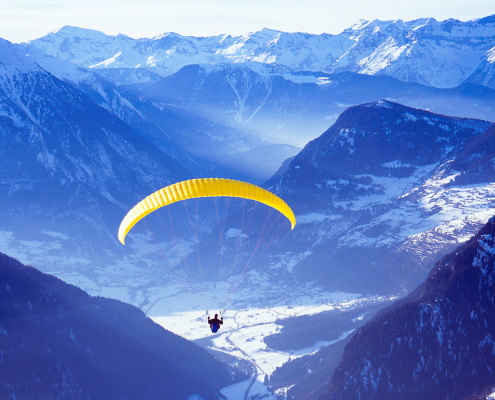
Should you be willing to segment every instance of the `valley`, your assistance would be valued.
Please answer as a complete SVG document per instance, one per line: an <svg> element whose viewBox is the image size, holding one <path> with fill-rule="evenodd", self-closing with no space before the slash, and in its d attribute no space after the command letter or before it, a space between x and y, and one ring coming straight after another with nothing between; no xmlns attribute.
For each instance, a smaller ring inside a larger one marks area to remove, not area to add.
<svg viewBox="0 0 495 400"><path fill-rule="evenodd" d="M493 16L470 21L424 19L360 22L338 35L290 33L267 29L237 38L227 35L198 38L169 33L150 39L137 39L69 26L27 43L14 44L0 38L0 252L41 271L39 281L66 287L58 294L78 293L102 332L108 315L113 316L112 335L123 338L133 319L150 331L161 358L167 355L167 343L179 343L188 358L196 350L203 361L214 362L220 378L210 385L186 368L176 375L193 382L198 393L188 393L187 400L225 397L230 400L326 398L399 398L416 386L408 377L422 378L422 388L449 396L487 389L491 379L494 329L492 323L493 218L495 214L495 84L493 80L495 21ZM177 182L200 177L220 177L250 182L280 197L295 214L296 226L251 200L194 200L161 208L135 225L122 246L117 237L120 221L134 205L153 192ZM10 292L25 266L11 276L0 277L0 294L14 315L18 303L32 321L60 321L60 336L93 363L90 347L102 345L69 316L82 311L68 298L61 313L49 289L42 289L38 309L45 320L29 313L39 293ZM58 355L62 382L78 368L66 353ZM224 323L218 334L211 334L206 318L223 311ZM6 317L0 321L0 341L16 346L1 326L18 326ZM146 349L142 361L155 350L135 331L132 336ZM462 389L452 384L460 370L465 378ZM76 376L70 383L73 393L80 389ZM14 384L2 388L12 398ZM82 387L94 389L81 374ZM47 333L46 355L53 346ZM48 389L57 394L59 380ZM385 346L380 335L390 338ZM409 375L398 373L408 367Z"/></svg>

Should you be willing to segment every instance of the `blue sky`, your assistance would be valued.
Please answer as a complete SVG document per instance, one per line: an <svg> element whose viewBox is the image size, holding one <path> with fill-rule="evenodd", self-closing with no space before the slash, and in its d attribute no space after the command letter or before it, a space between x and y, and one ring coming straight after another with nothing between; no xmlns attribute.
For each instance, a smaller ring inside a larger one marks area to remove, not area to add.
<svg viewBox="0 0 495 400"><path fill-rule="evenodd" d="M122 33L135 38L144 37L153 37L166 32L176 32L183 35L202 36L225 34L240 35L259 30L265 27L289 32L298 31L318 34L323 32L336 34L351 26L360 19L371 20L375 19L388 20L400 19L409 20L425 17L432 17L438 20L454 18L464 21L495 14L495 0L411 0L407 1L385 0L117 0L1 0L0 25L0 37L17 43L40 37L65 25L69 25L98 30L111 35Z"/></svg>

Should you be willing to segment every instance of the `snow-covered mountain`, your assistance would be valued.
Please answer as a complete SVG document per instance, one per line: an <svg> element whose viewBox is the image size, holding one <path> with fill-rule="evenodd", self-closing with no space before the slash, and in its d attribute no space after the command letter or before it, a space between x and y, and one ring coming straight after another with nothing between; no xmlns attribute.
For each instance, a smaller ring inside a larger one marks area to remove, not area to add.
<svg viewBox="0 0 495 400"><path fill-rule="evenodd" d="M267 186L282 196L297 212L298 227L268 263L270 272L294 281L315 280L333 290L346 290L353 293L395 293L412 289L438 256L476 229L492 206L492 186L484 177L472 182L475 155L463 157L464 163L459 171L448 170L449 166L467 145L491 125L487 122L446 117L383 101L348 109L326 133L311 143ZM125 104L128 111L133 109L112 85L114 92L103 90L101 104L110 110L105 110L76 88L78 82L64 83L32 62L34 56L24 57L7 42L3 42L6 49L2 54L16 54L4 62L3 88L5 144L2 168L5 185L4 208L13 220L36 220L37 241L49 234L67 236L66 227L76 221L85 221L114 241L116 228L126 209L152 191L188 176L181 166L146 141L133 129L116 117L120 106L112 108L112 104ZM38 250L15 248L22 253L31 253L26 260L33 261L42 254L56 254L56 249ZM467 174L471 186L456 186L447 182L461 173ZM96 93L103 83L92 77L89 93ZM214 250L211 241L219 238L203 236L201 246ZM139 268L127 267L125 275L139 274ZM11 224L4 220L4 231L12 232ZM133 262L142 263L142 254L136 253ZM489 152L482 156L489 171ZM464 196L472 196L477 201L466 202ZM271 157L269 149L259 157ZM112 93L119 102L111 100L107 93ZM84 255L79 261L86 264L89 260ZM25 222L17 228L28 229ZM17 68L14 58L22 61ZM7 234L5 243L12 243Z"/></svg>
<svg viewBox="0 0 495 400"><path fill-rule="evenodd" d="M178 237L167 242L152 230L133 232L125 249L116 242L117 225L129 207L146 194L192 175L178 162L197 162L197 154L188 152L187 146L207 151L217 136L218 143L236 150L231 154L239 163L242 159L236 146L246 145L246 132L238 132L232 125L220 130L218 123L192 111L202 103L207 110L206 92L221 111L233 105L229 117L242 125L264 115L265 121L282 109L289 120L292 110L277 100L263 109L277 91L279 100L291 93L285 105L301 94L308 115L329 115L322 132L341 112L324 113L328 104L315 94L343 91L346 99L362 98L363 81L369 82L366 91L385 93L384 98L400 92L402 98L438 98L489 110L493 91L475 84L447 90L427 88L418 84L404 83L388 76L363 76L352 72L335 74L294 72L284 65L249 62L242 66L228 64L188 66L177 73L182 80L173 81L172 75L154 83L157 88L182 84L183 92L176 90L176 104L173 98L139 98L81 67L25 47L1 42L0 122L2 146L0 243L2 250L96 294L102 294L130 302L158 319L178 310L197 324L205 325L199 317L201 308L166 265L168 260L173 267L181 264L172 248ZM261 308L283 304L291 308L297 303L305 310L316 305L313 302L331 303L336 293L341 292L348 298L404 294L412 290L426 275L436 259L466 240L494 213L493 158L494 127L487 121L449 117L383 100L348 108L343 102L333 110L345 110L327 132L306 145L302 152L285 164L265 186L280 195L296 212L297 228L264 259L251 265L232 301L239 310L254 306ZM213 211L192 237L180 237L194 268L194 249L207 250L203 288L215 295L224 284L236 284L237 276L229 276L217 283L219 254L233 259L254 244L255 248L260 231L228 230L219 236ZM245 146L244 153L250 159L272 158L277 150L269 146ZM205 89L197 85L197 78L184 85L191 71L204 80ZM142 137L163 138L160 149ZM128 81L123 69L114 76L114 82ZM257 347L259 358L274 355ZM224 85L230 91L206 90ZM134 92L143 95L144 86L134 87ZM240 334L241 341L259 333ZM277 326L270 326L265 332L277 333ZM122 45L133 41L128 38L119 38ZM230 350L229 337L221 343ZM414 88L419 94L415 97L409 92ZM246 310L246 320L254 320ZM388 96L387 86L395 87Z"/></svg>
<svg viewBox="0 0 495 400"><path fill-rule="evenodd" d="M97 31L67 26L57 31L30 42L48 54L89 68L100 69L125 69L129 71L142 68L162 76L170 75L186 65L201 64L252 62L282 65L296 71L319 71L332 72L351 71L369 75L385 74L407 82L416 82L435 87L454 87L462 83L484 63L495 46L495 20L493 16L465 22L452 19L443 21L428 18L411 21L363 21L337 35L321 34L288 33L267 29L240 37L225 35L210 37L187 37L174 33L167 33L151 39L133 39L125 35L109 36ZM136 81L149 81L152 77L144 75L140 77L135 72L128 74L129 78L123 79L121 71L115 71L116 80L130 82L132 75Z"/></svg>
<svg viewBox="0 0 495 400"><path fill-rule="evenodd" d="M475 71L468 77L467 82L477 83L491 88L495 88L495 46L488 51Z"/></svg>
<svg viewBox="0 0 495 400"><path fill-rule="evenodd" d="M134 245L121 246L116 237L119 222L130 207L147 194L170 183L189 178L190 173L116 116L120 104L125 104L118 92L102 91L100 99L96 95L98 85L106 83L79 70L71 71L63 69L59 79L34 62L34 55L27 57L9 42L1 41L0 57L1 101L0 122L1 141L0 180L0 249L20 259L89 291L92 295L103 295L131 303L156 317L162 316L163 299L173 298L165 303L175 311L187 309L193 314L194 328L198 325L208 331L194 298L171 276L168 266L159 258L152 230L140 240L139 229ZM259 281L252 280L253 287L241 287L232 300L238 304L249 304L256 300L265 305L268 299L293 298L295 291L280 282L268 285L268 278L260 275ZM352 299L357 295L337 294L325 296L324 302ZM69 334L58 342L62 347L73 342ZM78 340L84 329L74 324L72 328ZM72 380L71 390L90 383ZM68 370L76 372L79 364L67 362ZM309 297L308 287L302 286L299 293ZM29 312L28 300L22 302L22 310ZM30 386L31 391L41 393L44 388ZM310 300L317 299L320 291L313 291ZM56 361L64 360L65 355L57 352ZM88 83L87 94L78 88ZM17 349L22 345L15 341L11 347ZM41 63L55 72L56 67ZM268 328L270 332L277 327L272 323ZM104 98L114 92L116 101L112 97ZM9 335L7 341L19 336ZM64 379L58 374L53 380ZM37 376L42 372L30 370ZM272 318L279 317L279 309ZM197 390L204 393L204 385ZM118 349L120 338L114 344ZM260 158L269 156L259 153ZM8 325L0 323L6 330ZM177 375L180 381L185 377Z"/></svg>
<svg viewBox="0 0 495 400"><path fill-rule="evenodd" d="M61 232L62 237L71 236L74 241L79 241L79 249L86 245L95 252L94 245L116 243L115 233L122 214L145 194L168 183L172 183L190 176L189 172L177 162L154 146L121 120L93 102L88 96L39 67L33 60L19 52L11 43L1 40L0 45L0 79L1 151L0 166L1 194L0 198L2 212L1 229L6 232L26 233L30 238L49 238L44 232ZM74 248L55 245L59 251L74 255Z"/></svg>
<svg viewBox="0 0 495 400"><path fill-rule="evenodd" d="M451 172L448 168L468 143L487 129L491 123L442 116L383 101L348 109L326 133L311 143L283 170L267 186L287 201L297 213L298 226L268 262L268 273L294 282L315 280L331 289L359 293L394 294L411 290L441 253L465 238L476 229L492 207L492 185L484 178L470 182L475 156L466 156L460 170ZM115 231L127 207L154 190L187 177L188 172L148 143L133 129L116 117L118 109L109 106L119 102L108 100L100 102L111 112L106 111L77 89L77 83L64 83L35 64L32 56L23 58L17 51L16 57L26 63L24 75L19 72L5 72L4 121L6 156L2 158L5 185L4 208L12 220L25 221L17 227L27 232L26 221L36 220L36 240L57 242L52 245L33 248L33 241L15 242L11 223L4 219L4 248L24 261L34 262L43 256L53 256L53 262L43 261L49 269L60 262L57 248L62 248L61 254L70 247L67 227L75 221L87 221L115 242ZM139 275L143 254L138 252L133 255L126 249L128 259L122 279ZM84 276L97 279L87 252L79 252L78 261ZM447 183L461 172L467 174L471 186L456 186ZM199 246L215 251L211 241L217 240L211 232L201 238ZM96 93L101 82L92 77L91 93ZM5 61L6 71L17 71L14 61ZM132 110L123 97L116 91L115 98ZM260 159L270 157L270 148L260 154ZM490 152L482 156L489 170ZM150 279L160 262L148 269ZM9 43L3 42L7 49L16 50ZM466 195L477 201L465 202ZM37 92L43 82L43 92ZM86 272L84 264L91 265Z"/></svg>
<svg viewBox="0 0 495 400"><path fill-rule="evenodd" d="M405 299L392 306L361 328L346 347L343 357L331 379L328 391L322 399L428 399L484 399L483 393L493 392L495 313L493 292L495 279L495 219L491 218L487 224L468 242L443 258L428 275L427 281Z"/></svg>
<svg viewBox="0 0 495 400"><path fill-rule="evenodd" d="M290 163L286 171L268 182L265 186L286 200L296 212L298 226L279 253L285 253L287 266L297 258L297 265L290 268L292 274L303 280L323 282L331 287L356 292L368 291L382 293L408 292L418 285L437 259L459 243L468 239L494 211L491 159L495 156L486 140L494 134L489 122L442 116L384 101L348 108L329 130L306 146ZM282 271L286 265L281 255L278 266ZM487 174L479 174L481 163ZM468 146L482 139L484 144ZM486 144L486 151L478 153Z"/></svg>
<svg viewBox="0 0 495 400"><path fill-rule="evenodd" d="M317 137L329 127L346 108L355 105L384 99L388 99L410 107L421 108L441 114L489 120L494 120L495 91L476 84L466 84L450 89L438 89L415 83L408 83L386 76L370 76L349 72L330 74L323 73L280 71L280 75L267 74L267 68L254 68L248 63L239 64L191 65L184 67L179 71L152 84L142 85L135 91L137 96L162 105L175 107L272 143L287 143L302 147L309 141Z"/></svg>
<svg viewBox="0 0 495 400"><path fill-rule="evenodd" d="M285 159L296 154L300 149L289 145L275 146L270 142L251 134L243 127L235 126L230 127L221 120L201 115L190 109L181 108L174 104L157 103L143 99L107 81L91 70L64 60L57 59L32 46L18 45L18 50L26 55L44 69L63 81L69 83L90 97L94 102L119 118L171 157L178 161L197 176L215 176L246 180L259 183L269 178ZM252 154L267 152L269 147L271 155L269 162L254 161ZM253 169L253 163L258 167Z"/></svg>

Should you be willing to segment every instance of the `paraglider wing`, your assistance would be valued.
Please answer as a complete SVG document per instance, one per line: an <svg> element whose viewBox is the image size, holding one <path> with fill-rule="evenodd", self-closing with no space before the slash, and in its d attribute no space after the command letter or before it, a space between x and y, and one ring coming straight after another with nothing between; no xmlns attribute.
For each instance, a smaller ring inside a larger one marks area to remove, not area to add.
<svg viewBox="0 0 495 400"><path fill-rule="evenodd" d="M223 196L244 198L260 202L269 206L277 210L290 220L291 224L291 229L294 229L296 222L294 214L290 207L281 199L272 193L255 185L244 182L234 180L218 178L207 178L203 179L194 179L176 183L161 189L150 195L134 206L127 214L122 221L119 228L118 235L119 240L123 244L127 234L136 223L150 213L159 208L175 202L192 198L205 197L214 197Z"/></svg>

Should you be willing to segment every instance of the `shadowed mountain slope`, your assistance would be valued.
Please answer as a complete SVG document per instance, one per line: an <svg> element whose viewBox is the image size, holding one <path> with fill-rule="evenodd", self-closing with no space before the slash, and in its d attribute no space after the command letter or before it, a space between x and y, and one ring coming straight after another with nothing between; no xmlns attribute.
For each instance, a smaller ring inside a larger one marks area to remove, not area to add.
<svg viewBox="0 0 495 400"><path fill-rule="evenodd" d="M358 398L375 399L462 399L480 391L494 382L495 358L494 350L495 338L495 306L493 294L495 290L495 217L491 219L473 238L437 263L424 283L404 300L391 307L360 329L347 346L339 366L332 377L328 393L321 399L354 399Z"/></svg>
<svg viewBox="0 0 495 400"><path fill-rule="evenodd" d="M81 290L54 277L40 272L0 253L0 371L0 394L2 398L33 398L112 399L186 399L195 393L206 399L215 399L219 389L232 383L233 377L222 364L197 345L189 342L155 324L138 309L120 302L99 297L92 297Z"/></svg>

